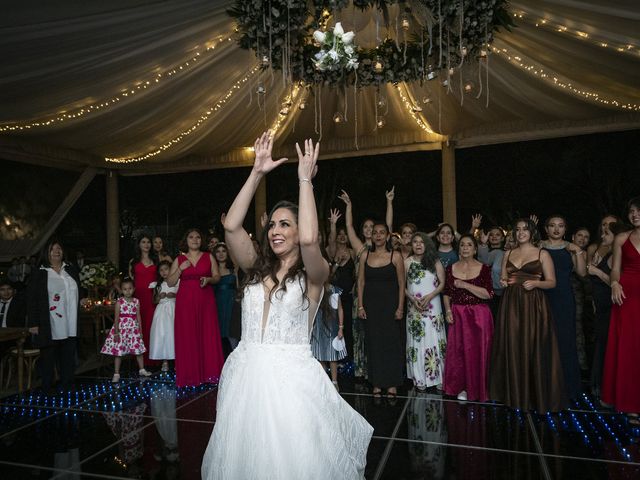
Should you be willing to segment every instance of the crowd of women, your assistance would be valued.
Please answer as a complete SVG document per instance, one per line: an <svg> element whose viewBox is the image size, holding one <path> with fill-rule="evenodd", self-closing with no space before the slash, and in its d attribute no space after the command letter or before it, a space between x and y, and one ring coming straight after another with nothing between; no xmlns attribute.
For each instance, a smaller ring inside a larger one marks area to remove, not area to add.
<svg viewBox="0 0 640 480"><path fill-rule="evenodd" d="M331 211L327 250L332 266L332 284L340 289L343 309L340 324L356 374L369 380L374 397L395 397L406 376L418 392L431 388L462 400L499 401L511 407L543 413L565 409L582 394L585 382L602 403L629 414L630 423L638 423L640 388L637 380L640 358L640 197L630 200L625 221L613 215L604 216L593 244L588 228L575 228L569 242L567 220L563 215L552 215L540 226L536 215L515 221L509 230L496 225L483 228L481 215L473 215L469 233L460 235L451 224L441 223L433 233L420 232L413 223L405 223L393 234L393 203L394 190L387 191L386 221L364 220L358 233L354 226L352 201L344 190L339 198L345 203L344 225L337 225L342 215L338 210Z"/></svg>
<svg viewBox="0 0 640 480"><path fill-rule="evenodd" d="M536 217L518 219L508 231L500 226L482 226L482 215L473 215L469 232L462 235L445 222L432 232L420 232L413 223L405 223L393 234L393 204L395 190L386 191L387 210L384 222L366 218L356 232L352 200L344 190L340 195L345 211L331 210L328 237L321 242L332 270L311 336L313 354L329 368L332 380L338 388L337 362L346 358L353 362L355 375L369 380L373 396L394 398L407 377L419 392L431 388L463 400L498 401L515 408L542 412L563 410L579 397L587 377L592 391L602 402L628 414L634 424L640 409L640 384L636 381L640 362L640 197L629 201L626 220L610 215L603 217L593 244L588 228L576 228L569 242L566 217L553 214L540 226ZM140 374L144 376L161 361L164 372L174 360L178 387L218 381L226 355L240 339L240 315L236 292L242 272L235 267L232 253L216 236L206 239L196 228L186 231L175 260L164 250L162 238L143 235L136 243L136 256L129 262L128 279L113 284L112 295L116 301L116 320L101 352L116 357L114 381L120 380L120 356L137 355ZM72 380L79 293L77 271L65 261L61 242L53 241L45 248L42 265L29 287L29 321L35 344L42 349L41 366L45 388L52 385L54 363L64 386ZM539 230L544 230L546 239L541 241ZM254 239L257 255L262 254Z"/></svg>

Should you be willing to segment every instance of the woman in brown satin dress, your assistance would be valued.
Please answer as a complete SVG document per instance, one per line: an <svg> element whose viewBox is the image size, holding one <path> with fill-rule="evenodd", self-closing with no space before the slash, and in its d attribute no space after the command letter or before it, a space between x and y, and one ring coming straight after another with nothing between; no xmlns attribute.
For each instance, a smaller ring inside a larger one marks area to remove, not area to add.
<svg viewBox="0 0 640 480"><path fill-rule="evenodd" d="M501 283L505 288L495 325L490 378L490 397L510 407L525 410L534 410L540 413L563 410L568 406L555 329L548 302L542 290L555 287L556 282L553 262L548 252L538 248L539 234L534 223L528 219L519 219L515 224L513 235L517 246L504 256L502 267Z"/></svg>

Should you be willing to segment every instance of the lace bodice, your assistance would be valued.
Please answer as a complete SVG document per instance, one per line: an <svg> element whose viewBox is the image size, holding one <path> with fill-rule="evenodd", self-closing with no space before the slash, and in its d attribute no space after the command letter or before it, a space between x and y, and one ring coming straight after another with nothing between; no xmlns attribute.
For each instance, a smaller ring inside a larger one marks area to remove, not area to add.
<svg viewBox="0 0 640 480"><path fill-rule="evenodd" d="M171 293L176 294L178 290L180 281L179 279L177 283L174 287L169 287L166 281L163 281L160 288L160 292L158 293ZM171 302L175 302L175 297L167 298L169 297L165 297L159 300L159 304L162 304Z"/></svg>
<svg viewBox="0 0 640 480"><path fill-rule="evenodd" d="M303 296L305 282L304 277L300 276L296 278L288 280L286 286L286 291L281 289L273 293L269 302L268 293L262 283L248 285L245 289L242 304L242 341L250 343L279 344L304 344L309 345L311 328L318 306L314 301L308 299Z"/></svg>

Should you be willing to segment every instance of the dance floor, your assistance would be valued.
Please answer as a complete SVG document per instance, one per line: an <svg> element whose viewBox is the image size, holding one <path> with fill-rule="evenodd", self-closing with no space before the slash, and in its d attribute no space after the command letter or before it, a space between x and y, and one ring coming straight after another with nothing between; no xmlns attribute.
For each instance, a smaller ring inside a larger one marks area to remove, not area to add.
<svg viewBox="0 0 640 480"><path fill-rule="evenodd" d="M556 415L539 416L513 410L491 403L461 402L434 394L416 394L402 389L397 399L373 398L362 384L341 378L342 396L376 428L368 453L366 479L379 479L640 479L640 429L631 427L624 416L599 408L586 396L569 411ZM70 479L95 478L200 479L200 463L215 421L217 391L213 386L176 390L171 374L158 374L149 379L125 378L117 387L111 384L108 369L78 377L77 391L46 397L37 388L24 395L0 398L0 480L44 478Z"/></svg>

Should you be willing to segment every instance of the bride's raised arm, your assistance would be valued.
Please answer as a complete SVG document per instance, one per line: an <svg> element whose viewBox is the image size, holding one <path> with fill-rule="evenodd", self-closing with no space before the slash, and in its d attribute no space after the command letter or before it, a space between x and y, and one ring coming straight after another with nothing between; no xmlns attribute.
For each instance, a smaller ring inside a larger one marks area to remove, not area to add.
<svg viewBox="0 0 640 480"><path fill-rule="evenodd" d="M323 257L320 249L318 231L318 221L312 181L317 171L317 161L319 153L319 142L314 146L311 139L304 142L304 154L296 142L296 148L298 155L299 202L298 225L298 230L301 253L308 281L313 285L318 287L323 286L329 274L329 267L327 262Z"/></svg>
<svg viewBox="0 0 640 480"><path fill-rule="evenodd" d="M246 271L254 265L257 256L250 237L243 227L243 223L254 195L261 180L266 174L288 159L284 158L274 161L271 157L273 145L273 137L271 132L264 132L261 137L256 140L254 147L256 156L253 168L248 178L229 209L224 224L226 242L240 268Z"/></svg>

